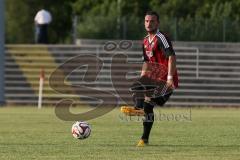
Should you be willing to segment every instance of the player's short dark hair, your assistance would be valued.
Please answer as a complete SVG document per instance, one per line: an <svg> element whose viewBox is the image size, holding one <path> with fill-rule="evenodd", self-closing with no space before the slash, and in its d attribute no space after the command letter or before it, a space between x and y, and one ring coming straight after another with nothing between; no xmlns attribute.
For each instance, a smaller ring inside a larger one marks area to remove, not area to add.
<svg viewBox="0 0 240 160"><path fill-rule="evenodd" d="M153 11L147 11L145 15L145 16L149 15L153 16L151 15L155 15L157 17L157 21L159 21L159 16L157 12Z"/></svg>

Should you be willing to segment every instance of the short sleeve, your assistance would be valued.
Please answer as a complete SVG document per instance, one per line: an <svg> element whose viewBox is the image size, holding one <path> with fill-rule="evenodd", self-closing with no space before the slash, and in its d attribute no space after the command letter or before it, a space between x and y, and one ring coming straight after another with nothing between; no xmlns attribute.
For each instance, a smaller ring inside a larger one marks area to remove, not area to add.
<svg viewBox="0 0 240 160"><path fill-rule="evenodd" d="M172 56L176 55L175 54L175 52L172 46L172 44L168 37L163 34L160 32L156 35L159 37L159 44L160 48L162 48L165 53L165 54L167 57Z"/></svg>

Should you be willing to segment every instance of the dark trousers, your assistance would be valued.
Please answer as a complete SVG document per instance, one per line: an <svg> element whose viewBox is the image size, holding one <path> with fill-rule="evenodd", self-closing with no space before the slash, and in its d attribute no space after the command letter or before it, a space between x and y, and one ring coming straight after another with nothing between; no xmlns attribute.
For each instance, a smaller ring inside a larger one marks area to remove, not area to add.
<svg viewBox="0 0 240 160"><path fill-rule="evenodd" d="M37 25L37 31L38 29L37 34L37 43L44 44L48 44L48 24L40 24L42 25Z"/></svg>
<svg viewBox="0 0 240 160"><path fill-rule="evenodd" d="M145 141L146 142L148 142L149 137L154 120L154 111L153 113L154 104L147 102L144 101L144 99L137 99L135 102L135 106L138 108L143 108L145 113L143 123L143 133L141 139ZM158 98L159 105L162 106L165 104L171 95L173 93L169 93L169 94L159 97Z"/></svg>

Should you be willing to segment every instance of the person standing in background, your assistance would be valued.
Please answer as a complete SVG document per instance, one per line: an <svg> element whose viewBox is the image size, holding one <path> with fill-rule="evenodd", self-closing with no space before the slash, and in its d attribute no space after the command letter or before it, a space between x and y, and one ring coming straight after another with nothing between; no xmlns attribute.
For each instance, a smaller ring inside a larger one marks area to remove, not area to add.
<svg viewBox="0 0 240 160"><path fill-rule="evenodd" d="M48 11L44 9L40 9L42 10L38 11L34 19L36 27L36 43L44 44L48 44L49 43L48 38L48 26L51 22L52 21L52 17L49 11Z"/></svg>

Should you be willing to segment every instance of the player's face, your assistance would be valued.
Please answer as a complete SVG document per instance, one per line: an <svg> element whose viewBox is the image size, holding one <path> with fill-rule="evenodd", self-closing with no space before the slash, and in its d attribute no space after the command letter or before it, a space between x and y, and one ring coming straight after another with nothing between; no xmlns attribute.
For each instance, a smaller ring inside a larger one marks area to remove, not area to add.
<svg viewBox="0 0 240 160"><path fill-rule="evenodd" d="M159 24L159 23L156 16L154 15L146 15L145 18L145 28L148 33L155 33L157 31Z"/></svg>

